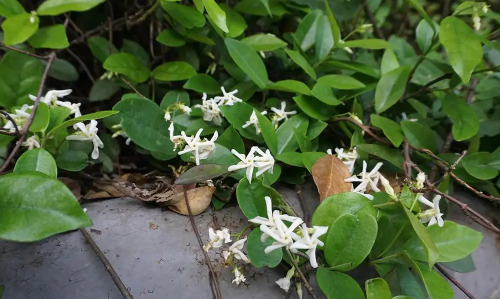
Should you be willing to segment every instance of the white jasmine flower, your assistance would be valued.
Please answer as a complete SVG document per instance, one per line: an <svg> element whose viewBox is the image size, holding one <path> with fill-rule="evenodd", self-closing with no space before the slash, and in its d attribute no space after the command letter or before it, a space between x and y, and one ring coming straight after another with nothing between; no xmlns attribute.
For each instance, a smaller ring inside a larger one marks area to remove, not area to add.
<svg viewBox="0 0 500 299"><path fill-rule="evenodd" d="M238 90L236 89L230 92L226 92L224 88L225 87L221 87L221 90L223 94L223 96L218 96L214 98L214 101L216 101L218 105L225 105L232 106L234 103L239 102L243 102L243 101L235 96L236 93L238 93Z"/></svg>
<svg viewBox="0 0 500 299"><path fill-rule="evenodd" d="M24 104L20 109L16 109L15 108L14 113L8 113L8 114L12 119L14 122L13 124L11 120L6 119L7 121L3 128L10 131L12 133L16 132L16 125L19 130L22 130L23 126L26 124L27 120L30 116L30 113L27 112L28 109L32 109L33 107L26 104Z"/></svg>
<svg viewBox="0 0 500 299"><path fill-rule="evenodd" d="M299 225L303 223L303 220L299 218L295 219L289 227L286 226L281 219L283 215L280 215L280 211L276 210L273 212L273 216L276 225L276 229L274 230L265 225L260 225L260 230L275 240L272 245L265 248L264 252L267 254L272 251L280 248L285 247L290 248L293 242L293 238L297 236L294 231Z"/></svg>
<svg viewBox="0 0 500 299"><path fill-rule="evenodd" d="M230 172L246 168L246 176L249 182L251 183L254 168L257 166L258 170L255 176L256 178L266 171L272 173L274 164L274 159L271 154L269 150L267 150L264 153L259 147L255 146L251 148L251 149L248 155L246 156L237 152L236 150L232 149L232 153L241 160L238 164L229 166L228 170ZM254 156L256 151L260 156Z"/></svg>
<svg viewBox="0 0 500 299"><path fill-rule="evenodd" d="M276 281L276 284L278 284L278 286L286 292L288 292L291 284L291 279L293 276L295 272L295 269L292 265L292 267L287 273L285 277L280 279Z"/></svg>
<svg viewBox="0 0 500 299"><path fill-rule="evenodd" d="M440 211L439 203L441 198L441 196L440 195L436 195L433 200L433 202L431 202L424 197L424 196L420 194L418 198L418 200L429 207L431 208L423 212L418 214L419 217L421 222L424 223L428 222L428 226L430 226L435 224L437 223L441 228L444 224L444 220L442 218L443 214Z"/></svg>
<svg viewBox="0 0 500 299"><path fill-rule="evenodd" d="M223 115L219 108L219 106L217 102L213 99L207 99L207 96L204 92L202 100L202 105L198 104L193 107L202 109L203 115L203 120L208 121L213 121L215 125L220 126L222 123L222 117Z"/></svg>
<svg viewBox="0 0 500 299"><path fill-rule="evenodd" d="M183 150L178 152L179 156L186 153L194 152L196 165L200 165L200 160L206 159L215 149L215 142L218 137L218 133L216 130L214 133L211 140L204 139L204 141L200 140L200 136L203 129L199 129L196 135L190 137L186 136L185 132L182 130L181 134L186 144Z"/></svg>
<svg viewBox="0 0 500 299"><path fill-rule="evenodd" d="M246 281L246 279L242 273L240 272L239 272L238 268L235 267L234 271L235 277L235 278L232 282L232 283L236 283L238 285Z"/></svg>
<svg viewBox="0 0 500 299"><path fill-rule="evenodd" d="M352 49L348 47L342 47L343 50L348 53L352 55L353 53ZM339 40L339 45L344 43L344 41L343 40Z"/></svg>
<svg viewBox="0 0 500 299"><path fill-rule="evenodd" d="M389 182L385 177L381 175L380 178L382 184L386 193L393 199L396 200L398 199L396 194L395 193L394 189L392 187Z"/></svg>
<svg viewBox="0 0 500 299"><path fill-rule="evenodd" d="M41 147L37 137L35 136L37 135L34 135L24 141L21 145L29 148L27 149L29 150L36 148L40 148Z"/></svg>
<svg viewBox="0 0 500 299"><path fill-rule="evenodd" d="M191 108L182 103L181 102L178 106L178 109L182 111L184 114L188 114L188 116L191 112Z"/></svg>
<svg viewBox="0 0 500 299"><path fill-rule="evenodd" d="M377 163L375 167L368 174L366 170L367 166L366 161L363 161L363 170L359 175L355 175L350 178L343 180L346 182L360 182L355 188L353 185L352 191L357 192L362 194L366 192L367 187L369 184L371 188L374 192L378 192L381 190L377 186L378 182L380 179L381 175L378 171L383 164L382 162Z"/></svg>
<svg viewBox="0 0 500 299"><path fill-rule="evenodd" d="M333 155L332 150L331 149L327 149L326 153L329 155Z"/></svg>
<svg viewBox="0 0 500 299"><path fill-rule="evenodd" d="M488 8L489 6L484 3L483 4L482 10L484 14L488 13Z"/></svg>
<svg viewBox="0 0 500 299"><path fill-rule="evenodd" d="M58 106L70 109L71 115L75 114L74 115L75 118L78 117L82 116L80 109L81 103L73 103L66 101L60 101L56 100L55 102Z"/></svg>
<svg viewBox="0 0 500 299"><path fill-rule="evenodd" d="M249 120L243 125L242 124L242 128L246 128L253 125L254 126L255 126L256 133L258 136L261 132L261 129L258 120L255 110L254 110L251 115ZM263 115L267 115L267 111L264 111L260 113Z"/></svg>
<svg viewBox="0 0 500 299"><path fill-rule="evenodd" d="M72 90L70 89L66 89L68 90L51 90L47 92L45 96L40 98L40 102L42 102L52 107L58 106L57 101L58 103L58 98L62 98L70 94L71 94ZM32 95L28 95L31 100L35 101L37 97Z"/></svg>
<svg viewBox="0 0 500 299"><path fill-rule="evenodd" d="M254 164L258 169L256 176L257 177L267 171L272 174L275 161L272 155L271 154L269 149L266 149L266 152L264 152L258 147L255 148L256 152L261 156L254 156Z"/></svg>
<svg viewBox="0 0 500 299"><path fill-rule="evenodd" d="M243 154L238 153L234 148L230 152L241 160L238 164L234 165L228 167L228 171L231 172L246 168L246 174L247 180L251 183L253 172L254 167L255 167L253 157L256 147L252 147L248 155L246 156Z"/></svg>
<svg viewBox="0 0 500 299"><path fill-rule="evenodd" d="M417 189L421 189L424 188L424 184L426 176L424 172L420 172L417 176L416 181L416 187Z"/></svg>
<svg viewBox="0 0 500 299"><path fill-rule="evenodd" d="M354 170L355 162L357 160L358 156L357 152L355 147L352 151L344 152L344 148L335 148L335 153L336 151L337 156L346 166L351 174L352 174ZM330 151L329 155L330 153L331 155L331 149Z"/></svg>
<svg viewBox="0 0 500 299"><path fill-rule="evenodd" d="M250 263L250 261L246 255L240 250L242 250L247 239L246 237L243 239L239 240L234 243L229 247L228 251L223 251L223 256L226 261L228 260L230 256L234 256L236 259L241 260L247 263Z"/></svg>
<svg viewBox="0 0 500 299"><path fill-rule="evenodd" d="M66 137L67 140L90 141L92 141L94 148L91 155L92 159L97 159L99 156L99 147L103 149L104 145L100 139L97 134L98 133L97 122L96 120L91 120L89 124L85 126L84 123L77 123L75 126L80 130L73 134Z"/></svg>
<svg viewBox="0 0 500 299"><path fill-rule="evenodd" d="M316 259L316 247L319 245L324 246L323 242L318 239L321 236L327 233L329 227L325 226L313 226L314 231L311 237L309 234L309 231L305 224L302 224L302 231L303 237L295 242L290 246L290 250L294 251L302 249L307 249L306 253L309 257L310 263L313 268L317 268L318 266Z"/></svg>
<svg viewBox="0 0 500 299"><path fill-rule="evenodd" d="M172 121L168 129L170 134L170 140L173 142L174 146L174 151L176 150L178 146L182 146L184 143L184 137L180 135L174 135L174 124Z"/></svg>
<svg viewBox="0 0 500 299"><path fill-rule="evenodd" d="M203 246L204 250L207 252L212 248L218 248L222 246L223 244L232 242L231 241L230 235L229 233L229 229L225 228L221 228L223 229L221 230L214 231L210 226L209 231L209 240L208 244Z"/></svg>
<svg viewBox="0 0 500 299"><path fill-rule="evenodd" d="M476 31L479 31L481 28L481 18L477 15L473 17L473 26Z"/></svg>
<svg viewBox="0 0 500 299"><path fill-rule="evenodd" d="M266 58L266 56L264 52L263 51L259 51L260 56L264 59Z"/></svg>
<svg viewBox="0 0 500 299"><path fill-rule="evenodd" d="M271 109L275 114L272 119L272 124L276 126L281 120L288 119L288 115L293 115L297 113L297 111L292 111L286 112L285 110L286 106L286 102L282 100L281 105L281 109L278 109L274 107L271 107Z"/></svg>
<svg viewBox="0 0 500 299"><path fill-rule="evenodd" d="M413 122L417 122L418 120L419 119L411 118L413 119L408 119L407 115L404 111L401 115L402 119L405 120Z"/></svg>
<svg viewBox="0 0 500 299"><path fill-rule="evenodd" d="M171 121L171 115L169 111L167 110L165 113L164 119L167 121Z"/></svg>

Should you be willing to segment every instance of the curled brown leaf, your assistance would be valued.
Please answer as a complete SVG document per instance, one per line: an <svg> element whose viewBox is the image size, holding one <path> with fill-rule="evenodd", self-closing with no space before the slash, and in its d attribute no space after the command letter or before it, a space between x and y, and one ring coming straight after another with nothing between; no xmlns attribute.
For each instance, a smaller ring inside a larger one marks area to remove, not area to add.
<svg viewBox="0 0 500 299"><path fill-rule="evenodd" d="M312 167L312 174L320 196L320 203L327 197L338 193L351 191L352 184L343 181L351 176L348 169L340 159L332 155L326 155L318 160Z"/></svg>

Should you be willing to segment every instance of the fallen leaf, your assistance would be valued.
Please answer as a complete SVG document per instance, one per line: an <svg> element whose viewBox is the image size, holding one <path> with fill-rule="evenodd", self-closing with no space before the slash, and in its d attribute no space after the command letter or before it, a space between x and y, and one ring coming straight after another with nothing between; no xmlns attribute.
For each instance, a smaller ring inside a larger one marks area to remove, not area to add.
<svg viewBox="0 0 500 299"><path fill-rule="evenodd" d="M82 199L87 201L90 200L102 199L111 198L116 198L117 196L112 195L105 191L103 191L89 190L82 198Z"/></svg>
<svg viewBox="0 0 500 299"><path fill-rule="evenodd" d="M95 182L94 181L93 186L95 190L105 191L111 195L115 197L123 197L124 195L123 193L118 191L114 186L113 183L99 183Z"/></svg>
<svg viewBox="0 0 500 299"><path fill-rule="evenodd" d="M196 215L200 214L206 210L210 204L212 196L216 189L214 186L205 186L196 188L187 191L188 200L192 215ZM166 206L173 211L183 215L189 215L184 196L184 192L182 191L177 193L169 198L164 200L162 199L156 202L161 206Z"/></svg>
<svg viewBox="0 0 500 299"><path fill-rule="evenodd" d="M344 179L351 177L348 169L340 159L332 155L326 155L318 160L312 167L312 175L320 195L320 203L328 196L343 192L350 192L353 184L344 182Z"/></svg>
<svg viewBox="0 0 500 299"><path fill-rule="evenodd" d="M95 229L90 229L90 233L91 232L97 235L101 235L102 233L102 231Z"/></svg>
<svg viewBox="0 0 500 299"><path fill-rule="evenodd" d="M80 184L76 181L70 178L66 177L59 177L58 180L62 182L70 189L73 194L77 199L78 201L81 197L81 188Z"/></svg>
<svg viewBox="0 0 500 299"><path fill-rule="evenodd" d="M151 230L155 230L158 229L158 225L155 224L151 222L149 222L149 227Z"/></svg>

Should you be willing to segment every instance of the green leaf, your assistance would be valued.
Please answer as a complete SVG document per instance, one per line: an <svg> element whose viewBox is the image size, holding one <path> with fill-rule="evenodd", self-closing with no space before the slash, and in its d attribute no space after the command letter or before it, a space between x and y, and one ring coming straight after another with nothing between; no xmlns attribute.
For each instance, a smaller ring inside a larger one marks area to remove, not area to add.
<svg viewBox="0 0 500 299"><path fill-rule="evenodd" d="M206 21L204 15L192 6L178 4L173 2L161 1L162 8L176 21L184 27L190 29L194 27L203 27Z"/></svg>
<svg viewBox="0 0 500 299"><path fill-rule="evenodd" d="M475 68L482 60L483 54L481 42L476 38L473 30L463 21L455 17L450 16L441 21L439 36L441 42L448 52L448 59L455 72L457 73L462 80L462 83L467 84Z"/></svg>
<svg viewBox="0 0 500 299"><path fill-rule="evenodd" d="M226 16L226 24L229 31L227 35L227 37L234 38L240 36L247 28L248 27L246 22L244 18L237 12L236 11L231 9L227 4L221 3L220 8L225 12Z"/></svg>
<svg viewBox="0 0 500 299"><path fill-rule="evenodd" d="M285 51L290 58L300 67L314 80L316 80L317 76L315 71L311 65L309 63L298 51L294 51L289 49L285 49Z"/></svg>
<svg viewBox="0 0 500 299"><path fill-rule="evenodd" d="M284 152L275 157L276 159L277 160L282 162L286 164L298 167L304 167L304 164L302 158L302 153L294 152Z"/></svg>
<svg viewBox="0 0 500 299"><path fill-rule="evenodd" d="M313 46L315 42L317 26L317 21L322 11L316 10L310 12L303 18L298 27L296 32L293 34L294 38L297 42L301 49L301 50L305 52Z"/></svg>
<svg viewBox="0 0 500 299"><path fill-rule="evenodd" d="M277 145L278 147L277 140L277 135L274 127L270 120L265 116L262 115L258 110L254 109L255 112L257 117L259 126L261 129L261 133L267 146L273 155L276 155L277 151Z"/></svg>
<svg viewBox="0 0 500 299"><path fill-rule="evenodd" d="M337 218L329 228L329 232L326 239L324 251L325 258L329 266L333 267L337 270L343 272L351 270L357 267L368 255L376 239L378 227L377 222L372 215L362 213L356 216L345 214Z"/></svg>
<svg viewBox="0 0 500 299"><path fill-rule="evenodd" d="M250 118L254 110L253 106L243 102L240 102L230 106L226 105L219 106L219 107L226 119L243 137L257 141L258 143L262 143L263 139L261 135L256 134L254 126L245 128L242 127Z"/></svg>
<svg viewBox="0 0 500 299"><path fill-rule="evenodd" d="M33 35L37 31L39 24L39 20L38 16L27 13L20 14L9 17L3 21L1 27L5 35L3 42L7 45L13 45L21 43L25 41ZM33 20L33 22L30 21Z"/></svg>
<svg viewBox="0 0 500 299"><path fill-rule="evenodd" d="M425 119L427 116L427 106L426 106L419 101L415 99L407 99L408 102L415 110L421 117Z"/></svg>
<svg viewBox="0 0 500 299"><path fill-rule="evenodd" d="M299 146L294 136L293 128L301 130L307 129L309 121L307 117L301 114L292 117L285 121L276 131L277 136L278 140L278 146L277 153L278 155L284 152L294 152Z"/></svg>
<svg viewBox="0 0 500 299"><path fill-rule="evenodd" d="M282 80L284 81L279 81L270 85L269 85L265 88L271 90L276 90L289 92L302 94L305 95L311 95L312 93L308 86L302 82L294 80Z"/></svg>
<svg viewBox="0 0 500 299"><path fill-rule="evenodd" d="M7 18L11 16L21 14L26 12L22 5L20 4L18 0L0 0L0 16Z"/></svg>
<svg viewBox="0 0 500 299"><path fill-rule="evenodd" d="M357 40L347 41L340 44L339 47L343 48L347 47L352 48L360 48L377 50L380 49L385 49L394 48L391 44L384 40L378 39L361 39Z"/></svg>
<svg viewBox="0 0 500 299"><path fill-rule="evenodd" d="M107 117L118 113L118 111L100 111L98 112L92 113L81 116L64 122L58 125L51 130L49 132L47 135L52 135L57 131L61 129L66 128L82 121L95 120Z"/></svg>
<svg viewBox="0 0 500 299"><path fill-rule="evenodd" d="M62 153L57 157L56 161L59 168L69 171L73 172L77 172L83 170L87 165L88 156L85 152L72 150L69 150Z"/></svg>
<svg viewBox="0 0 500 299"><path fill-rule="evenodd" d="M424 284L428 294L431 299L454 299L454 294L453 290L446 280L440 275L436 272L432 270L432 267L427 267L427 265L418 264L418 263L409 258L412 267L417 273L422 280Z"/></svg>
<svg viewBox="0 0 500 299"><path fill-rule="evenodd" d="M44 103L39 103L36 112L33 122L29 129L29 131L34 132L41 132L45 130L48 127L50 118L50 108ZM31 113L31 109L29 109L30 111Z"/></svg>
<svg viewBox="0 0 500 299"><path fill-rule="evenodd" d="M184 89L188 89L196 91L200 93L205 93L210 95L219 94L221 93L221 88L218 82L214 78L209 75L205 74L197 74L189 79L183 86Z"/></svg>
<svg viewBox="0 0 500 299"><path fill-rule="evenodd" d="M472 255L468 255L468 256L462 259L452 262L442 263L440 264L451 270L455 272L464 273L469 273L475 271L476 269Z"/></svg>
<svg viewBox="0 0 500 299"><path fill-rule="evenodd" d="M180 81L188 79L196 75L196 71L189 63L182 61L172 61L174 62L169 62L162 64L154 69L152 73L154 78L161 81Z"/></svg>
<svg viewBox="0 0 500 299"><path fill-rule="evenodd" d="M439 257L437 262L452 262L466 257L472 253L479 245L483 237L481 233L469 228L450 221L445 221L444 226L433 225L426 228L431 238L439 251ZM426 260L424 248L416 235L405 244L404 248L407 254L412 258L418 260Z"/></svg>
<svg viewBox="0 0 500 299"><path fill-rule="evenodd" d="M375 217L376 212L371 203L365 196L352 192L348 192L344 193L340 193L327 197L318 207L314 213L311 221L312 225L325 226L329 226L335 222L337 218L344 214L350 214L356 216L365 213Z"/></svg>
<svg viewBox="0 0 500 299"><path fill-rule="evenodd" d="M253 179L251 184L249 183L246 177L241 179L236 189L236 193L238 204L243 213L248 219L252 219L258 216L267 217L267 214L265 198L267 196L271 197L273 205L280 205L282 200L281 197L277 191L270 187L263 186L261 179Z"/></svg>
<svg viewBox="0 0 500 299"><path fill-rule="evenodd" d="M173 30L169 29L165 29L157 36L156 41L157 41L162 44L171 47L180 47L186 44L186 42L181 35L176 32Z"/></svg>
<svg viewBox="0 0 500 299"><path fill-rule="evenodd" d="M328 125L327 123L319 120L316 120L312 119L307 130L307 134L306 134L309 138L314 139L320 135Z"/></svg>
<svg viewBox="0 0 500 299"><path fill-rule="evenodd" d="M22 154L15 164L14 172L24 172L28 171L39 172L43 173L53 178L57 178L57 166L55 161L51 154L45 150L40 148L41 149L35 149L29 150Z"/></svg>
<svg viewBox="0 0 500 299"><path fill-rule="evenodd" d="M412 145L418 148L425 148L430 150L434 152L437 150L437 143L435 135L433 130L428 127L428 126L421 123L403 120L400 124L405 136Z"/></svg>
<svg viewBox="0 0 500 299"><path fill-rule="evenodd" d="M356 145L357 150L358 149L380 158L389 162L401 170L401 166L404 161L404 159L400 151L393 149L389 148L386 146L375 144L360 144Z"/></svg>
<svg viewBox="0 0 500 299"><path fill-rule="evenodd" d="M236 3L234 9L242 13L261 16L267 16L270 10L273 16L280 17L285 14L290 13L277 1L269 1L269 8L268 10L263 1L265 0L256 1L252 0L241 0Z"/></svg>
<svg viewBox="0 0 500 299"><path fill-rule="evenodd" d="M78 81L79 77L79 74L76 68L69 62L65 60L56 58L48 72L48 75L51 77L61 81L72 82ZM46 66L46 61L41 62Z"/></svg>
<svg viewBox="0 0 500 299"><path fill-rule="evenodd" d="M435 24L422 6L422 4L418 1L420 0L409 0L409 2L419 13L427 22L433 28L435 28Z"/></svg>
<svg viewBox="0 0 500 299"><path fill-rule="evenodd" d="M324 103L330 105L334 106L342 104L342 101L338 100L335 95L331 87L327 84L318 82L314 86L312 90L312 93L314 97L315 97Z"/></svg>
<svg viewBox="0 0 500 299"><path fill-rule="evenodd" d="M303 152L300 157L303 163L303 165L307 168L310 173L312 173L312 168L313 166L317 161L318 160L326 155L326 153L322 152Z"/></svg>
<svg viewBox="0 0 500 299"><path fill-rule="evenodd" d="M410 211L401 203L401 207L407 216L424 249L426 258L430 269L435 264L439 257L439 251L437 247L434 243L428 231L412 212Z"/></svg>
<svg viewBox="0 0 500 299"><path fill-rule="evenodd" d="M326 75L318 79L318 83L322 83L327 85L335 89L348 90L357 89L365 87L365 85L361 82L349 76L341 75Z"/></svg>
<svg viewBox="0 0 500 299"><path fill-rule="evenodd" d="M391 49L386 49L382 58L381 67L381 73L382 75L400 67L399 61L398 60L393 50Z"/></svg>
<svg viewBox="0 0 500 299"><path fill-rule="evenodd" d="M374 278L376 279L371 279L366 281L365 284L365 288L367 296L367 299L391 299L392 297L391 292L389 288L389 286L385 280L381 278Z"/></svg>
<svg viewBox="0 0 500 299"><path fill-rule="evenodd" d="M271 246L273 242L274 242L272 238L267 238L263 243L261 240L262 233L258 227L249 234L246 248L247 250L248 256L253 266L260 268L266 267L270 268L274 268L280 264L283 258L283 250L275 250L271 252L266 254L264 251L266 247Z"/></svg>
<svg viewBox="0 0 500 299"><path fill-rule="evenodd" d="M69 46L69 43L66 34L66 30L64 26L60 24L44 27L37 30L35 34L31 36L28 40L28 42L32 47L37 48L63 49Z"/></svg>
<svg viewBox="0 0 500 299"><path fill-rule="evenodd" d="M206 181L224 175L229 171L227 169L228 167L224 165L210 164L205 164L203 165L199 165L191 168L184 172L180 177L175 180L175 184L180 185L187 185L194 184Z"/></svg>
<svg viewBox="0 0 500 299"><path fill-rule="evenodd" d="M390 119L374 114L373 113L370 117L372 125L381 129L384 133L387 138L392 142L395 147L399 147L401 144L404 138L403 132L401 128L397 123Z"/></svg>
<svg viewBox="0 0 500 299"><path fill-rule="evenodd" d="M323 15L318 17L317 22L316 36L315 39L316 40L315 45L315 53L317 61L321 61L326 58L330 53L333 48L334 44L334 40L331 27L327 16Z"/></svg>
<svg viewBox="0 0 500 299"><path fill-rule="evenodd" d="M331 31L333 35L334 45L338 45L340 40L340 29L338 24L334 16L329 4L327 0L324 0L324 4L325 8L328 18L331 29Z"/></svg>
<svg viewBox="0 0 500 299"><path fill-rule="evenodd" d="M329 60L322 64L323 65L329 66L345 70L349 70L354 72L358 72L378 79L379 77L378 73L374 70L371 66L356 62L352 61L342 60Z"/></svg>
<svg viewBox="0 0 500 299"><path fill-rule="evenodd" d="M50 132L53 128L61 124L71 113L70 109L63 107L61 107L57 106L50 109L50 117L49 124L46 129L46 131Z"/></svg>
<svg viewBox="0 0 500 299"><path fill-rule="evenodd" d="M25 242L37 241L59 233L92 225L90 218L85 214L72 193L63 183L42 173L36 172L25 172L21 173L11 173L0 177L0 216L2 223L0 230L0 238L8 241Z"/></svg>
<svg viewBox="0 0 500 299"><path fill-rule="evenodd" d="M499 175L499 170L496 169L489 164L491 160L491 154L487 152L477 152L465 156L462 161L462 163L466 171L472 176L478 179L483 180L488 180L494 178Z"/></svg>
<svg viewBox="0 0 500 299"><path fill-rule="evenodd" d="M357 282L350 276L342 273L329 270L323 267L319 267L316 273L316 279L319 286L328 299L365 299L364 294L361 288Z"/></svg>
<svg viewBox="0 0 500 299"><path fill-rule="evenodd" d="M136 42L126 39L122 40L122 45L121 52L129 53L133 55L147 68L149 69L151 65L149 54L141 45Z"/></svg>
<svg viewBox="0 0 500 299"><path fill-rule="evenodd" d="M298 95L300 96L293 97L293 99L301 109L305 113L312 118L324 121L329 120L335 112L335 108L329 106L313 97L302 95Z"/></svg>
<svg viewBox="0 0 500 299"><path fill-rule="evenodd" d="M172 90L167 93L166 93L161 102L160 106L162 110L165 110L170 106L176 103L182 103L188 106L190 105L190 100L189 95L186 91L182 90Z"/></svg>
<svg viewBox="0 0 500 299"><path fill-rule="evenodd" d="M226 13L219 6L214 0L203 0L203 3L207 12L210 17L219 28L226 33L230 33L228 27L226 23Z"/></svg>
<svg viewBox="0 0 500 299"><path fill-rule="evenodd" d="M106 79L102 79L104 80L99 80L94 83L90 91L89 98L89 102L94 102L106 100L110 99L113 95L117 93L120 89L119 85L114 82L114 81Z"/></svg>
<svg viewBox="0 0 500 299"><path fill-rule="evenodd" d="M453 125L452 130L454 138L458 141L463 141L473 137L478 133L479 129L479 121L476 113L474 108L466 103L465 100L453 94L446 94L442 101L443 110L453 121Z"/></svg>
<svg viewBox="0 0 500 299"><path fill-rule="evenodd" d="M397 279L399 280L399 284L401 288L401 293L411 297L408 299L428 299L428 296L421 281L414 272L412 272L408 266L398 265L395 269L397 272ZM400 299L406 299L405 297Z"/></svg>
<svg viewBox="0 0 500 299"><path fill-rule="evenodd" d="M404 94L406 86L406 82L409 76L411 68L409 65L405 65L382 75L381 79L377 84L375 95L375 108L378 113L384 112L398 102L398 101Z"/></svg>
<svg viewBox="0 0 500 299"><path fill-rule="evenodd" d="M241 40L244 43L250 46L256 51L261 51L265 52L269 51L273 51L287 46L286 42L276 37L275 35L267 33L259 33L254 35L249 36Z"/></svg>
<svg viewBox="0 0 500 299"><path fill-rule="evenodd" d="M127 76L134 81L141 83L149 79L149 70L140 63L132 54L126 53L114 53L107 58L104 63L103 66L105 69Z"/></svg>
<svg viewBox="0 0 500 299"><path fill-rule="evenodd" d="M84 1L78 0L47 0L38 7L37 12L38 14L43 16L46 15L51 15L53 16L62 14L66 12L73 11L78 11L80 12L89 10L98 5L106 1L104 0L88 0Z"/></svg>
<svg viewBox="0 0 500 299"><path fill-rule="evenodd" d="M269 82L267 71L265 66L261 58L254 49L245 43L234 39L226 38L225 41L226 46L232 58L239 67L261 88L265 88Z"/></svg>
<svg viewBox="0 0 500 299"><path fill-rule="evenodd" d="M118 51L114 45L110 44L109 40L105 38L97 36L87 38L87 42L90 49L92 53L97 59L103 63L104 63L109 56L113 53L117 53Z"/></svg>
<svg viewBox="0 0 500 299"><path fill-rule="evenodd" d="M164 113L158 105L152 101L144 99L138 96L135 96L120 100L112 109L118 110L122 116L122 125L124 130L134 143L150 151L161 152L173 151L173 143L170 141L168 128L170 124L164 120Z"/></svg>
<svg viewBox="0 0 500 299"><path fill-rule="evenodd" d="M229 126L224 132L216 141L217 144L220 144L229 149L234 149L238 152L241 153L245 152L245 147L243 141L241 137L234 128L233 126Z"/></svg>
<svg viewBox="0 0 500 299"><path fill-rule="evenodd" d="M434 29L429 23L429 22L424 19L422 20L421 20L417 26L416 31L416 37L417 43L422 53L425 53L430 50L431 46L432 46L435 35L435 33ZM431 23L434 25L434 22Z"/></svg>

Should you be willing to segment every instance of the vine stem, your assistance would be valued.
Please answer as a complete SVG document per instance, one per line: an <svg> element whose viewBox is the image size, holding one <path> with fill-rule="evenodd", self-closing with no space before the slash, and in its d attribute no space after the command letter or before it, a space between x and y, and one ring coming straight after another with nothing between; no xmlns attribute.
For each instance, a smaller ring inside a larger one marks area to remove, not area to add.
<svg viewBox="0 0 500 299"><path fill-rule="evenodd" d="M303 273L300 269L292 254L288 248L286 248L287 253L292 264L295 268L304 284L305 287L308 292L308 293L312 298L317 299L317 298L314 293L314 290L310 285L305 277Z"/></svg>
<svg viewBox="0 0 500 299"><path fill-rule="evenodd" d="M48 72L54 61L56 57L55 52L51 52L48 56L48 61L44 71L42 77L39 87L36 99L35 99L31 113L27 121L25 126L24 126L20 137L14 148L0 169L0 174L2 174L11 162L18 151L21 145L24 141L28 132L29 128L34 120L35 114L37 110L46 80L48 76Z"/></svg>
<svg viewBox="0 0 500 299"><path fill-rule="evenodd" d="M435 266L441 273L464 293L468 298L473 299L477 299L464 287L452 276L440 265L439 264L435 264Z"/></svg>

